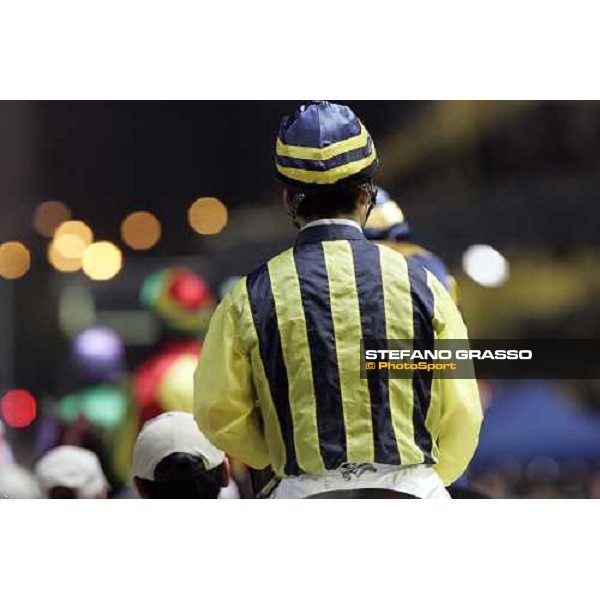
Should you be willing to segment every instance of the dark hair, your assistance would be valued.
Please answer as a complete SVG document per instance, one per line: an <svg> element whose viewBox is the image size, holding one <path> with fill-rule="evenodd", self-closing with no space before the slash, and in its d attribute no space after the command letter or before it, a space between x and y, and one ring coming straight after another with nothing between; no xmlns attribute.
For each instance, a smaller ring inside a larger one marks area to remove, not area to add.
<svg viewBox="0 0 600 600"><path fill-rule="evenodd" d="M49 499L77 499L76 491L72 488L64 486L54 486L48 490L47 494Z"/></svg>
<svg viewBox="0 0 600 600"><path fill-rule="evenodd" d="M296 215L307 221L314 220L320 218L333 218L343 215L347 215L352 213L356 210L361 190L358 186L354 186L346 188L323 192L311 192L306 195L297 208ZM287 194L291 197L296 193L290 190Z"/></svg>
<svg viewBox="0 0 600 600"><path fill-rule="evenodd" d="M220 490L226 482L226 468L224 463L211 470L207 471L201 458L185 453L177 452L163 458L156 467L154 473L154 481L138 478L139 483L148 497L154 499L214 499L218 497Z"/></svg>

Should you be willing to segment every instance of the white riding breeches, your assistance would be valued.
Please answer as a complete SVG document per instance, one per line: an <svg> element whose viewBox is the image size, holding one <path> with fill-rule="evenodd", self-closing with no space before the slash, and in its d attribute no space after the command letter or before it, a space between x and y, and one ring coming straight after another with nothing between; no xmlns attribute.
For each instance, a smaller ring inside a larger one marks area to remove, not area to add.
<svg viewBox="0 0 600 600"><path fill-rule="evenodd" d="M273 499L302 499L315 494L337 490L347 490L365 488L385 488L409 494L424 499L451 499L437 473L428 465L398 466L363 463L348 463L333 471L328 471L318 475L303 475L283 478L269 497Z"/></svg>

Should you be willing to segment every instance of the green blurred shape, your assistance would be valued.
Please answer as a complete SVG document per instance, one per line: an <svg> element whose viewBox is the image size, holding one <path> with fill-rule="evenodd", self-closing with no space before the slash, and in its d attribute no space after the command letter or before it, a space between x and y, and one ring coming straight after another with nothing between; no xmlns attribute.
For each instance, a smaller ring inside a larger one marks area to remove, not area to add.
<svg viewBox="0 0 600 600"><path fill-rule="evenodd" d="M92 388L85 389L76 394L67 395L60 400L59 413L60 419L67 423L72 422L81 416L93 424L104 429L114 429L122 423L126 415L127 409L127 397L121 389L115 386L103 384Z"/></svg>
<svg viewBox="0 0 600 600"><path fill-rule="evenodd" d="M153 308L158 300L165 280L168 274L167 270L163 269L147 277L143 283L140 293L140 297L142 304L148 308Z"/></svg>

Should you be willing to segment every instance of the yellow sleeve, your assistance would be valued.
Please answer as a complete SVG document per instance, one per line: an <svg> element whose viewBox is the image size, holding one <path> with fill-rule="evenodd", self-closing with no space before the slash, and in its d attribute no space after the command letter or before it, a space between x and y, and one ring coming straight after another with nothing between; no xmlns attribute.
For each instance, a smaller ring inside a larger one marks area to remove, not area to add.
<svg viewBox="0 0 600 600"><path fill-rule="evenodd" d="M239 325L230 293L228 294L218 307L212 318L194 377L194 417L199 427L211 442L220 449L235 458L256 469L265 468L270 462L269 456L253 388L250 357L243 349L238 338Z"/></svg>
<svg viewBox="0 0 600 600"><path fill-rule="evenodd" d="M434 467L446 486L451 484L463 474L472 458L477 446L483 415L476 378L467 379L440 378L438 382L440 397L440 411L437 442L438 448L438 463ZM433 276L428 274L428 282L434 294L435 320L436 337L443 340L460 339L468 339L467 330L459 311L445 289Z"/></svg>

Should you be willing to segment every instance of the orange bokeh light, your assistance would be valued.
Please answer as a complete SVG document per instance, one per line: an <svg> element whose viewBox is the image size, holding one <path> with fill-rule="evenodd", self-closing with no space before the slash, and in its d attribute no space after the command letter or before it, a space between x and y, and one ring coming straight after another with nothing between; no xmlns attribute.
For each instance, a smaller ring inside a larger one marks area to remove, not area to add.
<svg viewBox="0 0 600 600"><path fill-rule="evenodd" d="M206 197L197 199L190 207L188 211L188 221L191 227L198 233L210 235L219 233L226 226L228 219L228 212L226 206L217 198Z"/></svg>
<svg viewBox="0 0 600 600"><path fill-rule="evenodd" d="M82 263L81 258L68 258L59 253L56 247L56 242L52 241L48 246L48 250L47 257L50 264L59 271L64 272L75 272L81 269L81 265Z"/></svg>
<svg viewBox="0 0 600 600"><path fill-rule="evenodd" d="M59 201L45 201L38 205L34 214L33 223L35 230L42 235L48 237L52 237L60 224L71 218L71 211L65 204Z"/></svg>
<svg viewBox="0 0 600 600"><path fill-rule="evenodd" d="M7 279L17 279L26 274L30 267L31 263L31 256L29 251L21 242L11 241L0 245L0 277Z"/></svg>
<svg viewBox="0 0 600 600"><path fill-rule="evenodd" d="M161 236L161 226L160 222L152 213L145 211L137 211L127 216L121 224L121 236L124 242L133 249L138 250L145 250L150 248L158 242Z"/></svg>

